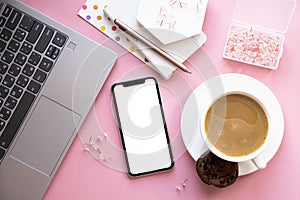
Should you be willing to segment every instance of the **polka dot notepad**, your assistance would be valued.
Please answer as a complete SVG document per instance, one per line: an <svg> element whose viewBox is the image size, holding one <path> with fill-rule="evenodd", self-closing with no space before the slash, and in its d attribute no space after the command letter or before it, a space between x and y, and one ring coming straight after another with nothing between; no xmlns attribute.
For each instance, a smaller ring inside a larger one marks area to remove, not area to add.
<svg viewBox="0 0 300 200"><path fill-rule="evenodd" d="M131 46L129 42L128 43L129 38L121 38L123 37L122 33L112 22L107 19L103 12L103 8L104 10L108 5L110 1L108 0L89 0L85 2L85 3L81 8L78 14L80 16L88 22L94 26L102 32L124 47L130 52L134 52L135 50L134 46Z"/></svg>
<svg viewBox="0 0 300 200"><path fill-rule="evenodd" d="M87 0L81 8L78 14L81 17L96 28L109 37L119 45L123 47L126 51L131 53L143 62L152 68L160 74L166 79L170 77L175 69L171 67L166 67L168 68L161 70L154 67L149 61L146 57L144 53L138 50L139 49L143 48L132 42L129 37L125 34L104 15L103 10L109 6L110 0Z"/></svg>

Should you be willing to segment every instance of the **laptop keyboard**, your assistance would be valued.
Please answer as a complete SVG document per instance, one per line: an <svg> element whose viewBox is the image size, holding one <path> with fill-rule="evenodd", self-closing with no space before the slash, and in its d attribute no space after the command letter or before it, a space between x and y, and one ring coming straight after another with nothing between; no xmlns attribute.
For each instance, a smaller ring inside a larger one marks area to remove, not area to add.
<svg viewBox="0 0 300 200"><path fill-rule="evenodd" d="M4 10L0 15L0 163L3 158L23 120L44 84L67 40L67 36L49 26L18 10L9 5L4 5Z"/></svg>

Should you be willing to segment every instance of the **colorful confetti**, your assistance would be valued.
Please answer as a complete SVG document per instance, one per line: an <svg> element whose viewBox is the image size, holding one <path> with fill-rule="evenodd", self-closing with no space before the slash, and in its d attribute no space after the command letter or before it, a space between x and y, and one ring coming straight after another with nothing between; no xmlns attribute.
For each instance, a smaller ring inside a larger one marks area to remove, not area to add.
<svg viewBox="0 0 300 200"><path fill-rule="evenodd" d="M100 29L101 31L105 31L106 29L106 27L105 26L101 26Z"/></svg>
<svg viewBox="0 0 300 200"><path fill-rule="evenodd" d="M134 46L133 48L132 46L130 49L130 52L134 52L135 50Z"/></svg>
<svg viewBox="0 0 300 200"><path fill-rule="evenodd" d="M94 10L98 10L98 5L94 5L93 8Z"/></svg>
<svg viewBox="0 0 300 200"><path fill-rule="evenodd" d="M116 36L115 39L116 41L120 41L120 36Z"/></svg>

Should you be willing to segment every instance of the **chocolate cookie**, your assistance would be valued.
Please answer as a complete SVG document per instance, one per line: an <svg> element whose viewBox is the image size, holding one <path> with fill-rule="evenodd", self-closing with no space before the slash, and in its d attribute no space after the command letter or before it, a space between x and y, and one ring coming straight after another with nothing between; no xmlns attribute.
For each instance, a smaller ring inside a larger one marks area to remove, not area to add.
<svg viewBox="0 0 300 200"><path fill-rule="evenodd" d="M226 161L216 156L213 153L209 152L208 153L202 156L197 160L196 167L197 173L203 182L209 185L213 185L217 187L222 188L226 187L234 183L236 180L238 176L238 163Z"/></svg>

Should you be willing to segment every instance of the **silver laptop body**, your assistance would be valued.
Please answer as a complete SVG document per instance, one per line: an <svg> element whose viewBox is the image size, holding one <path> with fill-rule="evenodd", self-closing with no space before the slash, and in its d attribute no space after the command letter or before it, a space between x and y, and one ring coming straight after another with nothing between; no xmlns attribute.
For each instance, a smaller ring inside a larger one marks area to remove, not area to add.
<svg viewBox="0 0 300 200"><path fill-rule="evenodd" d="M66 153L88 113L95 99L111 70L117 57L116 54L81 35L58 23L44 15L32 9L18 1L8 0L0 0L1 5L0 14L4 12L7 3L19 12L25 13L30 16L36 21L44 23L45 27L50 27L55 30L66 35L66 40L60 50L57 58L53 61L55 64L47 76L46 79L31 105L22 100L22 108L17 108L19 113L24 107L29 107L24 119L22 119L20 125L10 124L11 129L17 129L12 141L9 145L4 139L4 129L0 133L0 150L5 154L0 160L0 200L11 200L18 199L27 200L41 199L59 167ZM5 49L0 54L0 62L5 63L10 56L10 49ZM6 39L4 29L9 29L5 23L0 29L0 41ZM30 88L28 83L27 89L23 89L23 93L31 94L34 89ZM34 79L39 80L40 76L35 74L28 78L29 82ZM33 49L27 60L34 63L32 53L38 50ZM13 95L10 89L3 101L5 107L8 96ZM22 69L26 67L26 63L16 69ZM9 124L14 113L5 123ZM11 32L13 37L18 27ZM7 75L1 75L3 82ZM47 52L47 48L42 54L43 57ZM16 61L21 62L16 57L12 62ZM10 18L13 24L14 18ZM13 117L17 119L20 115ZM9 71L10 74L16 71ZM22 46L25 42L20 42ZM6 23L10 19L6 19ZM18 81L18 77L14 77Z"/></svg>

